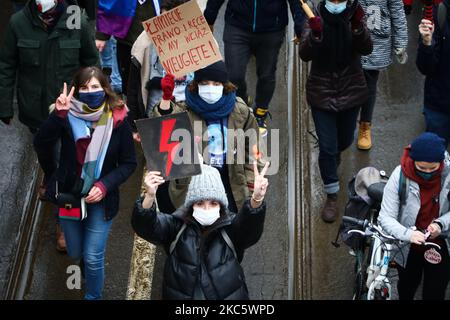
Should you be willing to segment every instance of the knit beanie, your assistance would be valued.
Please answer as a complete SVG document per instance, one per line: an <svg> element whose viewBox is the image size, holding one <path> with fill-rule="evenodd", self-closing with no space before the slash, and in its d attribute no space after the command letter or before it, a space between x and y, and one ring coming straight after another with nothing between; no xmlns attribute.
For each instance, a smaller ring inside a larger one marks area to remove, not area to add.
<svg viewBox="0 0 450 320"><path fill-rule="evenodd" d="M409 154L411 158L415 161L432 162L440 162L444 160L446 148L445 145L445 140L433 133L425 132L415 139L411 144L411 148Z"/></svg>
<svg viewBox="0 0 450 320"><path fill-rule="evenodd" d="M185 201L185 207L189 208L195 203L202 200L212 200L217 201L223 205L223 206L228 207L228 201L224 186L223 185L219 171L215 168L204 164L201 164L202 171L200 175L193 176L189 185L188 190Z"/></svg>
<svg viewBox="0 0 450 320"><path fill-rule="evenodd" d="M224 62L223 61L219 61L217 62L199 70L195 71L194 76L194 80L198 82L206 80L207 81L214 81L224 83L228 82L228 75L226 67Z"/></svg>

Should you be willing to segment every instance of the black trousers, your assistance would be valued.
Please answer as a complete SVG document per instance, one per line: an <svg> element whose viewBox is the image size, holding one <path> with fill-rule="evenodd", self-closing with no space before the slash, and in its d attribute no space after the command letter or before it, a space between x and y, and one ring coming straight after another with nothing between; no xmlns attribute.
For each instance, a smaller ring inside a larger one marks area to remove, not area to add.
<svg viewBox="0 0 450 320"><path fill-rule="evenodd" d="M122 79L122 93L126 95L127 95L127 89L131 63L131 51L132 47L128 45L123 43L117 42L117 59L119 70L120 75Z"/></svg>
<svg viewBox="0 0 450 320"><path fill-rule="evenodd" d="M257 77L256 92L255 101L256 107L268 109L275 89L276 79L276 70L279 52L285 36L285 30L263 33L255 33L244 30L226 23L223 35L225 58L226 65L230 81L238 87L237 95L247 102L248 100L246 77L246 72L248 63L251 56L254 55L256 59Z"/></svg>
<svg viewBox="0 0 450 320"><path fill-rule="evenodd" d="M450 279L450 258L449 258L447 246L443 245L441 250L436 250L442 255L442 261L438 264L432 264L425 260L423 252L415 250L411 248L407 260L406 268L398 267L399 277L398 286L399 300L413 300L418 287L422 279L422 273L423 275L423 300L444 300L447 286Z"/></svg>

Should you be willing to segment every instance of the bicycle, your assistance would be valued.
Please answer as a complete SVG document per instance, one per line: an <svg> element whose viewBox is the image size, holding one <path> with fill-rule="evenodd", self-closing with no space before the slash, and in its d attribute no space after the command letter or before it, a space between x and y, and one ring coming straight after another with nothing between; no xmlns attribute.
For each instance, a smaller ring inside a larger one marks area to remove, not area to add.
<svg viewBox="0 0 450 320"><path fill-rule="evenodd" d="M384 233L380 226L367 220L360 220L355 218L343 216L343 220L349 223L362 227L363 231L359 229L351 229L347 233L357 233L365 238L372 238L372 243L370 247L369 254L363 257L371 257L367 264L367 268L363 267L368 260L363 259L358 262L360 266L357 275L357 289L355 286L355 292L354 299L375 300L390 300L392 296L390 280L388 276L388 271L391 261L391 252L394 246L400 248L400 244L404 242ZM441 248L438 244L431 242L426 242L422 245L428 246L432 246L440 250ZM367 295L363 296L365 291L367 291Z"/></svg>

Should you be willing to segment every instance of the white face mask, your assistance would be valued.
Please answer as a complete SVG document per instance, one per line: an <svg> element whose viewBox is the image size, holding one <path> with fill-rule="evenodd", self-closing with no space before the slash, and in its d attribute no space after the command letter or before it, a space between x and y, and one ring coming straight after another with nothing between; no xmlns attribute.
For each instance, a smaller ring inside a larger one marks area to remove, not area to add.
<svg viewBox="0 0 450 320"><path fill-rule="evenodd" d="M36 5L37 5L40 12L43 13L44 13L52 9L57 5L57 1L55 0L36 0Z"/></svg>
<svg viewBox="0 0 450 320"><path fill-rule="evenodd" d="M193 217L203 226L209 226L213 224L220 216L220 205L219 207L206 210L203 209L198 207L194 207L193 212Z"/></svg>
<svg viewBox="0 0 450 320"><path fill-rule="evenodd" d="M198 85L199 95L206 103L213 104L220 100L223 94L223 85L216 86L214 85Z"/></svg>

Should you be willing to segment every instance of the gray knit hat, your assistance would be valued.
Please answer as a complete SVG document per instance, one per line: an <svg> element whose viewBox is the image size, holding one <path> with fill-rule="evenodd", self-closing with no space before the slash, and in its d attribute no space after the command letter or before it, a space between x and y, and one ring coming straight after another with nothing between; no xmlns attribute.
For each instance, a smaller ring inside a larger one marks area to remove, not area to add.
<svg viewBox="0 0 450 320"><path fill-rule="evenodd" d="M228 201L224 186L223 185L219 171L215 168L204 164L201 164L202 173L199 175L193 176L189 185L188 190L185 201L185 205L188 209L196 202L203 200L213 200L217 201L223 205L223 206L228 207Z"/></svg>

